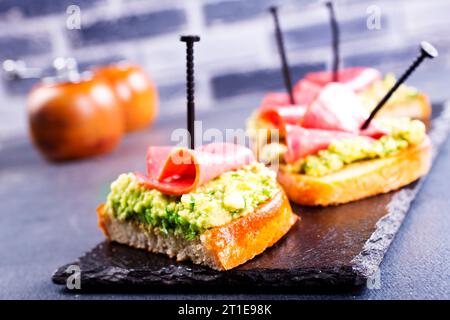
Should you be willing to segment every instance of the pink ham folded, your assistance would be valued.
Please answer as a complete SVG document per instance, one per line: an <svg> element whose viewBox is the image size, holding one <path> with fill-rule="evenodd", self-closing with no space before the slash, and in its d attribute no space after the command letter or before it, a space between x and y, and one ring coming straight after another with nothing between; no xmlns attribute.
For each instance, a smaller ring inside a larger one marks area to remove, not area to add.
<svg viewBox="0 0 450 320"><path fill-rule="evenodd" d="M303 80L299 80L293 89L293 95L294 101L296 106L301 106L305 107L315 100L322 88L322 86L317 85L311 82ZM287 106L292 105L288 94L280 92L271 92L266 94L261 103L260 108L261 111L272 108L282 106Z"/></svg>
<svg viewBox="0 0 450 320"><path fill-rule="evenodd" d="M373 68L356 67L339 70L338 75L338 81L346 86L355 92L360 92L368 88L375 82L381 79L381 73L377 70ZM301 82L305 80L314 84L318 85L319 87L323 87L332 82L332 72L328 71L324 71L322 72L316 72L310 73L305 76L304 80L300 80Z"/></svg>
<svg viewBox="0 0 450 320"><path fill-rule="evenodd" d="M293 89L293 93L296 100L296 103L301 105L308 106L314 101L319 94L322 89L322 86L306 80L302 79L297 82Z"/></svg>
<svg viewBox="0 0 450 320"><path fill-rule="evenodd" d="M306 107L297 105L286 105L284 106L280 106L266 107L260 111L259 116L260 118L270 122L272 124L277 128L283 128L287 124L297 124L301 123L303 116L306 111Z"/></svg>
<svg viewBox="0 0 450 320"><path fill-rule="evenodd" d="M262 119L269 122L278 128L282 127L288 123L294 124L299 122L304 113L306 108L302 106L290 105L290 101L289 96L285 93L277 93L273 92L267 94L264 98L262 102L260 107L258 116Z"/></svg>
<svg viewBox="0 0 450 320"><path fill-rule="evenodd" d="M330 83L324 87L315 101L309 106L302 119L301 125L306 128L310 128L326 130L340 131L371 136L374 137L379 137L387 133L380 129L374 120L368 129L360 133L360 127L368 117L369 113L364 109L355 93L346 86L339 83Z"/></svg>
<svg viewBox="0 0 450 320"><path fill-rule="evenodd" d="M357 137L364 137L371 140L373 138L377 139L388 133L376 124L374 119L368 129L361 131L360 127L367 118L368 114L360 104L360 102L354 92L344 85L339 83L331 83L325 86L315 101L310 105L302 118L301 126L289 125L286 126L286 142L288 151L285 155L286 162L292 162L309 155L315 154L319 151L327 148L332 141Z"/></svg>
<svg viewBox="0 0 450 320"><path fill-rule="evenodd" d="M296 104L292 105L288 94L284 93L270 93L265 96L261 104L259 111L259 117L269 122L278 128L283 128L285 124L300 124L307 107L317 96L320 92L321 88L313 84L303 83L300 82L293 90L294 98Z"/></svg>
<svg viewBox="0 0 450 320"><path fill-rule="evenodd" d="M377 70L369 68L351 68L340 71L339 78L339 83L330 82L331 74L327 72L310 73L302 80L298 82L294 89L296 103L303 102L296 106L289 105L289 97L285 94L269 94L264 100L258 116L269 121L281 130L285 131L287 150L285 154L285 160L290 163L327 148L333 140L361 137L371 140L379 138L389 133L378 125L376 120L372 120L371 124L368 129L361 131L360 128L369 115L362 105L356 93L367 88L381 77Z"/></svg>
<svg viewBox="0 0 450 320"><path fill-rule="evenodd" d="M359 131L360 126L368 116L357 97L352 91L343 84L335 83L331 83L325 86L315 101L310 105L303 118L302 125L306 128L314 128L318 129L343 131L355 133Z"/></svg>
<svg viewBox="0 0 450 320"><path fill-rule="evenodd" d="M233 144L225 143L213 143L202 146L194 150L178 147L170 147L166 146L158 147L149 147L147 153L147 175L135 173L141 184L148 189L155 189L165 194L172 195L180 195L188 193L225 172L238 169L247 164L255 160L252 151L245 147Z"/></svg>
<svg viewBox="0 0 450 320"><path fill-rule="evenodd" d="M346 132L316 129L310 129L299 126L291 125L286 125L286 139L287 151L285 154L285 159L287 163L291 163L307 156L315 154L321 150L327 149L331 142L335 140L339 140L353 138L359 136L356 134Z"/></svg>
<svg viewBox="0 0 450 320"><path fill-rule="evenodd" d="M260 107L259 117L271 123L278 128L282 128L286 124L298 124L302 123L306 108L316 101L323 91L332 81L332 74L328 71L318 72L308 73L304 79L298 81L293 89L294 100L296 105L291 105L288 94L284 93L270 93L265 96ZM375 82L381 79L381 75L378 70L371 68L356 67L344 69L339 71L339 83L355 93L360 92L368 88ZM354 127L354 124L344 123L345 131L355 131L346 126ZM307 123L312 120L308 118ZM333 124L337 121L331 120ZM309 116L314 116L314 114L309 114ZM340 130L340 128L335 129L334 130Z"/></svg>

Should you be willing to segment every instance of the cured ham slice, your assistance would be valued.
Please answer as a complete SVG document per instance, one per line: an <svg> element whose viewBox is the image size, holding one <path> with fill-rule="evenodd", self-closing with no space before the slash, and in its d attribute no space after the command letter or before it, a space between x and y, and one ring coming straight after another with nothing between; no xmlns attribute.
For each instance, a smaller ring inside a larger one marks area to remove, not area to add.
<svg viewBox="0 0 450 320"><path fill-rule="evenodd" d="M161 147L149 147L147 153L147 175L135 173L141 184L148 189L155 189L165 194L172 195L179 195L186 194L223 173L228 171L235 170L255 160L252 151L245 147L233 144L225 143L214 143L202 146L194 150L184 148L163 146Z"/></svg>
<svg viewBox="0 0 450 320"><path fill-rule="evenodd" d="M314 125L317 112L321 115L323 107L320 102L315 102L320 98L333 102L334 106L345 104L349 105L347 109L354 109L356 113L354 118L349 117L343 123L334 119L334 115L327 112L322 113L326 117L325 121L329 123L322 129L341 130L352 132L356 132L357 124L368 116L362 107L356 96L350 93L362 91L381 78L380 72L376 69L359 67L346 69L339 71L339 82L343 88L337 89L333 86L329 89L331 81L331 72L316 72L307 74L305 78L297 82L293 89L294 98L296 105L291 105L288 94L284 93L270 93L265 96L260 107L260 111L259 116L263 119L268 121L278 128L282 128L286 124L300 124L303 120L306 108L312 104L317 103L308 115L306 122L306 127L315 127ZM337 93L336 102L333 98L334 93ZM308 123L312 120L313 124ZM343 89L345 86L347 90ZM355 123L348 123L352 121ZM361 109L356 111L357 108Z"/></svg>
<svg viewBox="0 0 450 320"><path fill-rule="evenodd" d="M308 106L316 99L322 89L323 86L314 83L303 79L304 80L299 80L296 84L293 89L293 93L297 104Z"/></svg>
<svg viewBox="0 0 450 320"><path fill-rule="evenodd" d="M286 125L286 137L287 151L285 154L285 158L286 162L291 163L306 156L315 154L321 150L327 149L331 142L335 140L347 139L356 137L359 135L345 132L316 129L311 129L300 127L302 126Z"/></svg>
<svg viewBox="0 0 450 320"><path fill-rule="evenodd" d="M259 116L262 119L268 121L278 128L283 128L287 124L300 124L304 115L306 111L306 107L302 106L294 105L289 105L285 106L275 106L271 108L267 107L263 110L260 111Z"/></svg>
<svg viewBox="0 0 450 320"><path fill-rule="evenodd" d="M295 124L300 122L302 117L306 110L306 107L294 105L291 105L289 96L285 93L277 93L273 92L266 95L263 100L260 107L258 117L263 119L273 124L275 127L280 128L284 126L284 124L289 123Z"/></svg>
<svg viewBox="0 0 450 320"><path fill-rule="evenodd" d="M282 106L287 106L291 104L290 101L289 95L287 93L277 92L271 92L267 94L266 94L263 99L260 106L260 112L265 112L263 111L269 110Z"/></svg>
<svg viewBox="0 0 450 320"><path fill-rule="evenodd" d="M324 87L316 100L310 105L303 118L302 126L309 128L343 131L357 133L362 123L368 116L357 97L349 88L344 85L337 83L332 83Z"/></svg>
<svg viewBox="0 0 450 320"><path fill-rule="evenodd" d="M270 93L265 96L260 106L259 117L271 123L278 128L283 128L285 124L298 124L300 123L308 105L316 98L321 89L313 84L310 89L307 84L302 86L297 86L294 90L294 99L297 105L292 105L288 94L284 93Z"/></svg>
<svg viewBox="0 0 450 320"><path fill-rule="evenodd" d="M322 90L318 97L308 108L303 117L301 125L306 128L310 128L326 130L342 131L359 134L361 126L370 114L364 109L355 93L343 84L335 83L330 83ZM373 137L379 137L387 133L376 126L376 121L373 121L368 129L360 133Z"/></svg>
<svg viewBox="0 0 450 320"><path fill-rule="evenodd" d="M355 92L360 92L366 89L370 86L375 82L381 79L381 73L377 70L373 68L358 67L349 68L343 69L338 72L338 82L344 84L349 88ZM305 80L321 87L323 87L332 82L332 72L328 71L324 71L322 72L318 72L310 73L305 76L304 80L300 80L301 82Z"/></svg>
<svg viewBox="0 0 450 320"><path fill-rule="evenodd" d="M293 94L296 106L300 106L307 107L310 103L314 101L322 89L322 86L317 85L313 83L303 80L299 80L293 89ZM269 92L264 98L260 106L260 111L263 112L268 109L271 109L282 106L287 106L292 105L288 94L280 92Z"/></svg>

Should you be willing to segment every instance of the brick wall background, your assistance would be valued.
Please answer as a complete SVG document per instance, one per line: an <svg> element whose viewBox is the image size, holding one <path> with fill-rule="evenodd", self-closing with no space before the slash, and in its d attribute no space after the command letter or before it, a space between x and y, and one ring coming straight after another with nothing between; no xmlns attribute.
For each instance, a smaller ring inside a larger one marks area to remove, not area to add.
<svg viewBox="0 0 450 320"><path fill-rule="evenodd" d="M199 112L221 108L232 109L250 105L257 105L266 90L282 90L282 79L279 69L279 59L273 33L272 20L266 9L272 4L281 5L280 16L294 79L300 78L305 72L328 68L331 62L330 33L327 11L321 1L294 0L92 0L0 0L0 59L24 59L29 66L43 68L50 72L52 59L57 56L74 56L82 68L125 59L141 64L148 71L159 87L161 97L160 120L184 111L185 48L177 39L180 34L197 33L203 38L196 48L196 93ZM427 40L438 46L441 55L437 60L426 64L410 79L411 83L429 92L434 100L447 99L450 76L450 53L449 20L450 0L422 0L337 0L336 9L341 28L342 66L365 65L399 73L407 66L417 53L418 41ZM36 80L7 80L3 78L0 85L0 138L24 133L26 129L25 94ZM66 10L69 5L78 5L81 9L81 30L69 30L66 26L67 15ZM368 10L374 6L381 12L381 29L367 29Z"/></svg>

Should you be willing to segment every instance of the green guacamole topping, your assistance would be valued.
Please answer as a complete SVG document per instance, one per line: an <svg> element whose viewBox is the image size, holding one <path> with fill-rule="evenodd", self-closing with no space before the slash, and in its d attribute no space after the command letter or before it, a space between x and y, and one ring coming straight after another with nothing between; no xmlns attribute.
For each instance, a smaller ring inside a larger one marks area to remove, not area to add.
<svg viewBox="0 0 450 320"><path fill-rule="evenodd" d="M276 180L276 174L261 164L255 162L238 170L226 172L196 189L192 192L181 196L167 196L156 190L149 190L141 186L133 173L122 174L111 185L111 191L108 196L106 206L106 212L119 220L130 220L143 225L157 228L164 233L173 233L182 235L188 239L192 239L207 229L225 224L239 217L244 216L254 211L257 206L273 197L279 190Z"/></svg>
<svg viewBox="0 0 450 320"><path fill-rule="evenodd" d="M333 141L326 150L321 150L315 155L310 155L291 164L287 165L288 171L318 177L323 176L338 171L346 165L360 161L386 157L391 155L410 146L420 144L423 140L425 136L425 127L423 123L417 120L402 119L400 120L385 120L382 125L387 128L390 134L382 137L376 141L371 141L362 137Z"/></svg>

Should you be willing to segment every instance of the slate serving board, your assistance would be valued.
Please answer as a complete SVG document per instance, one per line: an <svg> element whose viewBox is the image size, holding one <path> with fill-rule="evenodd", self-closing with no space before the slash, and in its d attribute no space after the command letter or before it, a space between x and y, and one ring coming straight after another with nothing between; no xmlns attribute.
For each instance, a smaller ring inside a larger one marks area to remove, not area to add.
<svg viewBox="0 0 450 320"><path fill-rule="evenodd" d="M81 290L107 290L111 289L130 290L180 290L187 287L189 291L205 289L211 290L240 289L259 290L263 289L300 290L353 290L364 286L373 279L391 242L398 231L411 203L423 183L422 179L397 191L348 204L333 207L319 208L293 206L294 211L302 217L301 222L294 225L287 235L275 245L245 264L229 271L221 272L187 262L179 263L164 256L105 241L77 260L57 269L52 276L53 283L64 285L72 272L67 269L70 264L80 266ZM429 134L433 143L433 161L448 133L450 126L450 105L433 105L433 118Z"/></svg>

